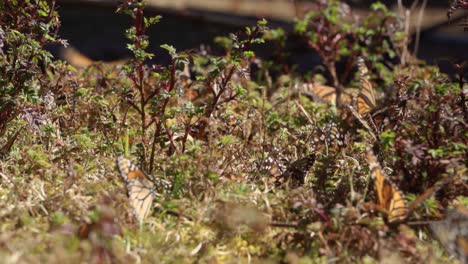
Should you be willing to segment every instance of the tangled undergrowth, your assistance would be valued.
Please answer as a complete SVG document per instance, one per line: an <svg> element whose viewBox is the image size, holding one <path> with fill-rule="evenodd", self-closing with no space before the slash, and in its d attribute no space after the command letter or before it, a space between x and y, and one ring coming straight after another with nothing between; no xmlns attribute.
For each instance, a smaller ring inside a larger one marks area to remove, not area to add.
<svg viewBox="0 0 468 264"><path fill-rule="evenodd" d="M53 61L43 46L61 41L56 33L60 24L53 1L25 2L6 0L0 6L2 11L0 33L0 136L0 258L7 263L84 263L194 263L256 262L269 263L381 262L394 263L465 262L467 251L467 106L463 75L455 83L437 68L412 61L407 49L409 38L402 29L402 21L378 2L371 7L380 16L355 17L347 5L334 1L317 1L315 8L295 25L295 33L320 55L325 65L303 76L286 64L285 33L283 29L268 29L266 20L229 36L215 39L226 51L221 55L205 50L178 52L168 44L163 46L173 58L168 66L144 64L153 54L145 52L149 44L145 31L161 17L147 18L143 16L144 4L136 0L125 0L118 10L132 17L135 25L126 32L134 58L122 67L99 62L85 68L75 68L62 61ZM170 183L155 199L150 214L141 223L134 218L124 182L117 171L116 157L122 155L132 158L158 184L162 179ZM392 221L393 207L379 200L380 195L404 198L411 201L397 221ZM277 49L273 60L256 58L254 51L266 41L273 42ZM381 191L373 187L380 174L386 184ZM364 92L363 86L368 84L376 100ZM357 67L360 56L367 73ZM369 112L362 110L362 102L370 108ZM332 86L321 85L326 78ZM371 162L374 152L378 164Z"/></svg>

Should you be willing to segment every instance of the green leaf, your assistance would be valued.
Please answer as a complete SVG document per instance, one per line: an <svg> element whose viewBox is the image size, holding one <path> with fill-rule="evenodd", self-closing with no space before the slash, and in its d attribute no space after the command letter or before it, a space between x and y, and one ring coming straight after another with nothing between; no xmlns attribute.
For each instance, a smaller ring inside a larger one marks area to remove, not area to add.
<svg viewBox="0 0 468 264"><path fill-rule="evenodd" d="M265 19L263 19L258 21L257 22L257 26L259 27L263 27L267 25L268 23L269 22Z"/></svg>
<svg viewBox="0 0 468 264"><path fill-rule="evenodd" d="M168 51L168 52L172 58L176 58L177 56L176 50L173 46L166 44L164 44L160 46L162 48Z"/></svg>
<svg viewBox="0 0 468 264"><path fill-rule="evenodd" d="M225 146L233 144L238 142L239 140L238 138L232 135L225 135L221 137L221 143Z"/></svg>
<svg viewBox="0 0 468 264"><path fill-rule="evenodd" d="M245 51L243 52L243 56L247 57L248 58L255 57L255 53L254 52L249 50L250 51Z"/></svg>
<svg viewBox="0 0 468 264"><path fill-rule="evenodd" d="M250 36L252 32L251 29L252 28L246 27L246 33L249 37Z"/></svg>

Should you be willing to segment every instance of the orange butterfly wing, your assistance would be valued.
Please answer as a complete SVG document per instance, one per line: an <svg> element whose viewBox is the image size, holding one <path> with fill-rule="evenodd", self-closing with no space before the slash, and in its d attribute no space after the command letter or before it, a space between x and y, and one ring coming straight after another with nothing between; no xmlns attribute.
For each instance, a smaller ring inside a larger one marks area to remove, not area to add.
<svg viewBox="0 0 468 264"><path fill-rule="evenodd" d="M369 71L362 58L358 58L358 64L360 75L360 92L357 99L357 109L359 114L364 115L368 114L375 108L376 104L376 98L374 88L370 80L369 75Z"/></svg>
<svg viewBox="0 0 468 264"><path fill-rule="evenodd" d="M357 104L357 110L360 115L365 115L371 112L376 106L376 100L375 91L370 79L369 75L369 71L363 59L359 57L358 62L358 67L360 75L360 88L358 93L353 89L345 89L341 95L340 101L345 104L350 104L353 102ZM322 85L304 84L304 95L312 97L314 101L325 102L335 104L337 99L336 92L336 88L330 86Z"/></svg>
<svg viewBox="0 0 468 264"><path fill-rule="evenodd" d="M307 82L304 86L304 95L312 98L316 102L321 102L333 104L336 104L336 98L337 100L336 92L336 88L331 86L321 85L314 85ZM349 104L352 102L353 94L357 94L356 89L347 88L341 95L340 100L342 103Z"/></svg>
<svg viewBox="0 0 468 264"><path fill-rule="evenodd" d="M122 177L127 185L127 191L132 209L135 216L139 221L143 221L150 213L152 208L153 201L155 197L160 195L157 191L156 185L151 181L147 175L136 166L133 162L126 158L122 156L117 158L117 164Z"/></svg>
<svg viewBox="0 0 468 264"><path fill-rule="evenodd" d="M406 201L402 193L389 179L385 174L381 168L374 154L369 150L367 156L368 160L375 186L379 202L379 206L386 210L388 214L387 218L389 223L400 221L404 220L407 216L409 212L408 206Z"/></svg>
<svg viewBox="0 0 468 264"><path fill-rule="evenodd" d="M82 68L91 66L92 65L98 63L98 61L94 61L88 57L83 54L75 48L71 46L66 47L68 48L61 48L60 51L60 56L66 61L73 66ZM130 60L127 58L106 62L103 63L109 65L114 66L121 66L127 63Z"/></svg>
<svg viewBox="0 0 468 264"><path fill-rule="evenodd" d="M334 87L323 85L315 85L309 83L305 84L304 83L305 88L305 92L306 92L310 93L313 97L315 101L318 101L335 104L336 102L336 90Z"/></svg>

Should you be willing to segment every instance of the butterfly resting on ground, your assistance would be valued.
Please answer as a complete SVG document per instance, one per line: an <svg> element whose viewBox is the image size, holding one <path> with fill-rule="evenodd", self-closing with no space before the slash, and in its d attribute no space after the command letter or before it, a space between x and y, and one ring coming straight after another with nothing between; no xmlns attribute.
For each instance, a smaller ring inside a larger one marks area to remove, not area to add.
<svg viewBox="0 0 468 264"><path fill-rule="evenodd" d="M306 176L309 170L313 165L315 161L315 152L294 161L289 161L280 151L277 147L273 147L267 154L267 158L259 167L259 171L265 172L272 176L274 180L274 184L277 186L282 186L289 181L291 187L295 188L300 186L304 184Z"/></svg>
<svg viewBox="0 0 468 264"><path fill-rule="evenodd" d="M337 94L336 92L337 88L330 86L320 84L304 83L303 88L302 94L313 101L317 102L328 103L336 105L337 101ZM341 95L340 102L347 104L351 104L353 101L353 97L356 97L359 92L358 89L352 88L346 88Z"/></svg>
<svg viewBox="0 0 468 264"><path fill-rule="evenodd" d="M126 184L129 201L135 217L141 222L150 214L154 198L161 196L161 193L171 188L170 182L162 179L158 179L152 180L130 160L120 155L117 159L117 163L120 173Z"/></svg>
<svg viewBox="0 0 468 264"><path fill-rule="evenodd" d="M387 213L387 219L389 223L399 222L405 220L415 208L429 198L449 181L451 178L446 177L436 183L430 188L426 190L423 194L418 197L409 205L407 203L402 192L398 188L383 171L377 159L371 150L368 150L367 154L367 158L371 172L378 198L379 206L382 209Z"/></svg>
<svg viewBox="0 0 468 264"><path fill-rule="evenodd" d="M284 172L281 176L281 179L288 181L291 181L291 187L298 187L304 184L306 176L309 170L313 165L315 161L316 156L314 152L310 154L289 164ZM279 184L279 182L276 183Z"/></svg>
<svg viewBox="0 0 468 264"><path fill-rule="evenodd" d="M288 181L290 182L290 186L294 188L303 185L306 181L306 177L308 172L313 165L316 159L316 154L321 152L325 149L335 146L340 148L344 146L344 136L337 124L333 122L329 122L322 128L317 127L311 135L313 136L310 141L313 151L308 155L289 163L286 159L275 159L270 156L265 165L268 165L267 169L271 172L275 171L278 173L270 173L276 177L275 184L278 186L283 184Z"/></svg>
<svg viewBox="0 0 468 264"><path fill-rule="evenodd" d="M358 61L358 65L360 76L360 91L357 98L357 109L359 114L363 116L370 113L376 106L376 100L375 91L370 79L369 75L369 71L363 59L359 57Z"/></svg>
<svg viewBox="0 0 468 264"><path fill-rule="evenodd" d="M346 105L355 105L359 114L363 116L369 114L376 106L376 101L375 90L371 82L368 69L363 59L359 57L358 62L358 67L360 78L360 86L359 90L349 88L344 90L339 100ZM307 83L303 85L305 91L303 94L315 101L319 101L336 104L337 97L336 92L337 88L324 85L312 85Z"/></svg>
<svg viewBox="0 0 468 264"><path fill-rule="evenodd" d="M408 213L408 206L403 194L394 183L389 180L389 179L384 173L374 154L370 151L368 151L367 156L368 161L378 198L379 206L386 210L388 216L387 218L389 223L403 220L407 217Z"/></svg>

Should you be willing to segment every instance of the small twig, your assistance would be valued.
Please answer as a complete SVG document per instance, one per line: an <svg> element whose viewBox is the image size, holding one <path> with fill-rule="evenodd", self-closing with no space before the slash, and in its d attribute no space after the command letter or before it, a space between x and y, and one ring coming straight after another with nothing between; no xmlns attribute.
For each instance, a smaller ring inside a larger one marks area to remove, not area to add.
<svg viewBox="0 0 468 264"><path fill-rule="evenodd" d="M406 224L410 226L426 226L432 223L433 222L435 221L413 221L411 222L407 222Z"/></svg>
<svg viewBox="0 0 468 264"><path fill-rule="evenodd" d="M306 117L312 126L315 126L315 123L314 122L308 114L307 112L301 104L296 100L294 100L294 101L299 108Z"/></svg>
<svg viewBox="0 0 468 264"><path fill-rule="evenodd" d="M185 125L185 129L182 141L182 153L184 153L186 148L186 142L190 131L191 125L191 119L189 119L189 120Z"/></svg>
<svg viewBox="0 0 468 264"><path fill-rule="evenodd" d="M160 86L159 88L154 90L151 94L150 93L144 101L145 106L152 98L154 98L158 93L159 95L161 88L160 90Z"/></svg>
<svg viewBox="0 0 468 264"><path fill-rule="evenodd" d="M219 105L219 100L221 96L227 89L228 82L230 81L235 71L235 67L232 67L229 71L228 75L222 80L222 84L219 86L219 90L217 94L211 86L210 86L213 91L213 92L215 95L211 104L211 105L204 114L205 117L210 117Z"/></svg>
<svg viewBox="0 0 468 264"><path fill-rule="evenodd" d="M172 146L176 151L177 153L178 151L177 147L173 139L173 136L170 131L168 127L163 123L164 128Z"/></svg>
<svg viewBox="0 0 468 264"><path fill-rule="evenodd" d="M228 97L219 102L219 104L217 105L219 105L230 102L230 101L235 100L238 95L236 92L235 94Z"/></svg>
<svg viewBox="0 0 468 264"><path fill-rule="evenodd" d="M290 223L284 222L272 222L268 224L273 227L293 228L298 228L299 226L299 224L294 222Z"/></svg>
<svg viewBox="0 0 468 264"><path fill-rule="evenodd" d="M153 140L151 148L150 164L150 168L149 172L152 173L153 173L154 160L156 147L157 138L159 137L161 128L161 120L159 120L154 133L153 136Z"/></svg>
<svg viewBox="0 0 468 264"><path fill-rule="evenodd" d="M169 215L175 216L179 218L185 218L185 219L190 221L194 221L193 217L186 215L172 210L168 210L162 209L161 210Z"/></svg>
<svg viewBox="0 0 468 264"><path fill-rule="evenodd" d="M141 115L142 113L140 109L131 101L127 100L127 103L133 108Z"/></svg>
<svg viewBox="0 0 468 264"><path fill-rule="evenodd" d="M314 211L326 222L328 227L331 229L333 227L331 222L330 220L325 214L322 210L315 208L314 207Z"/></svg>
<svg viewBox="0 0 468 264"><path fill-rule="evenodd" d="M152 124L156 122L157 118L155 118L153 117L147 125L146 123L146 128L149 128Z"/></svg>
<svg viewBox="0 0 468 264"><path fill-rule="evenodd" d="M327 250L327 255L330 255L331 250L330 249L327 242L324 237L322 233L323 232L318 232L317 234L320 240L323 244L325 248L326 252Z"/></svg>
<svg viewBox="0 0 468 264"><path fill-rule="evenodd" d="M377 137L373 131L373 130L370 126L368 122L355 110L353 106L349 105L348 104L348 109L350 109L352 114L357 118L360 122L368 131L371 135L373 137L374 141L377 141L378 138Z"/></svg>
<svg viewBox="0 0 468 264"><path fill-rule="evenodd" d="M410 16L411 12L410 10L406 10L405 15L405 25L404 29L405 35L404 41L405 45L403 45L403 49L400 64L403 65L403 66L407 64L409 57L408 47L410 32L409 33L410 27Z"/></svg>
<svg viewBox="0 0 468 264"><path fill-rule="evenodd" d="M419 47L421 26L423 15L427 4L427 0L423 0L423 2L420 8L420 9L417 20L416 37L415 41L414 50L413 52L415 56L417 56Z"/></svg>

